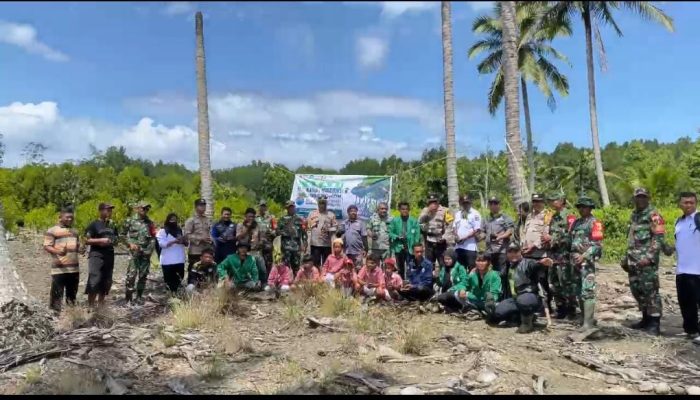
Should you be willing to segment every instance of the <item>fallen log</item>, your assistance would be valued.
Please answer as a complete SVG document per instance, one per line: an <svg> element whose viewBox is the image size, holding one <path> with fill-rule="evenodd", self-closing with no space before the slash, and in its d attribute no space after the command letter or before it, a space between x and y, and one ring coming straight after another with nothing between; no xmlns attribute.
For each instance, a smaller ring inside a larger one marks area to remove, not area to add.
<svg viewBox="0 0 700 400"><path fill-rule="evenodd" d="M598 361L585 358L581 356L568 352L563 352L562 356L578 364L597 371L604 374L609 375L616 375L626 380L632 380L629 375L617 369L604 364Z"/></svg>

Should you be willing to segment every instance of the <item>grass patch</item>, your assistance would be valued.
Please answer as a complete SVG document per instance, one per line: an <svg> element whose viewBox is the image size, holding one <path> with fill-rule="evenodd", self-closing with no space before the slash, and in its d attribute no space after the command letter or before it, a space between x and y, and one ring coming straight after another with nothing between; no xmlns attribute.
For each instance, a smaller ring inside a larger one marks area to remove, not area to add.
<svg viewBox="0 0 700 400"><path fill-rule="evenodd" d="M305 283L295 287L291 297L296 298L296 300L304 304L314 301L318 302L328 293L330 288L324 283L315 282L311 283Z"/></svg>
<svg viewBox="0 0 700 400"><path fill-rule="evenodd" d="M188 299L171 299L171 304L173 324L176 329L181 330L193 329L198 328L205 324L212 316L211 308L207 307L206 300L201 295L196 295Z"/></svg>
<svg viewBox="0 0 700 400"><path fill-rule="evenodd" d="M228 372L227 366L224 360L218 355L215 355L207 361L204 366L200 368L196 371L200 377L206 381L213 381L220 380L227 376Z"/></svg>
<svg viewBox="0 0 700 400"><path fill-rule="evenodd" d="M164 332L166 331L161 331L158 336L161 341L166 348L168 348L174 346L178 344L180 340L180 335L176 333Z"/></svg>
<svg viewBox="0 0 700 400"><path fill-rule="evenodd" d="M62 309L57 324L58 331L65 332L82 327L87 323L90 318L90 315L87 308L77 305L73 306L67 306Z"/></svg>
<svg viewBox="0 0 700 400"><path fill-rule="evenodd" d="M252 343L247 336L245 336L238 331L232 321L227 319L221 319L216 330L217 334L215 339L215 344L218 350L225 354L230 355L241 353L256 353Z"/></svg>
<svg viewBox="0 0 700 400"><path fill-rule="evenodd" d="M67 371L59 376L53 381L49 390L49 394L66 395L97 395L106 393L105 387L99 382L94 379L94 376L76 372L67 372Z"/></svg>
<svg viewBox="0 0 700 400"><path fill-rule="evenodd" d="M356 314L360 308L360 304L358 300L354 298L345 296L338 290L327 290L319 300L319 310L322 315L329 317L347 317Z"/></svg>
<svg viewBox="0 0 700 400"><path fill-rule="evenodd" d="M40 366L36 365L28 368L27 369L25 373L24 379L25 383L30 385L35 384L41 381L42 374L42 370Z"/></svg>
<svg viewBox="0 0 700 400"><path fill-rule="evenodd" d="M425 351L430 342L430 334L427 327L416 324L412 324L399 333L396 340L397 342L397 349L400 353L410 355L416 355L418 356L425 355Z"/></svg>
<svg viewBox="0 0 700 400"><path fill-rule="evenodd" d="M303 306L297 303L290 298L284 299L284 310L282 315L285 320L290 323L299 324L303 322L305 315L305 311Z"/></svg>
<svg viewBox="0 0 700 400"><path fill-rule="evenodd" d="M306 376L306 372L297 361L293 360L288 360L280 370L277 375L277 381L285 383L288 385L292 385L301 382Z"/></svg>

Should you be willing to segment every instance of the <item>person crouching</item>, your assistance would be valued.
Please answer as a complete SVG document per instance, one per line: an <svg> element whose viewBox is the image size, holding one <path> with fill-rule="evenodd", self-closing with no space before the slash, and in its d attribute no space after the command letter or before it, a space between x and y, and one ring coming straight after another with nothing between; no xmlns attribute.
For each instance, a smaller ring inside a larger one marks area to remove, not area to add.
<svg viewBox="0 0 700 400"><path fill-rule="evenodd" d="M449 312L457 311L462 312L466 308L467 290L467 273L465 267L457 261L455 248L449 247L444 254L444 268L441 268L439 272L433 275L437 275L437 285L441 293L436 300Z"/></svg>
<svg viewBox="0 0 700 400"><path fill-rule="evenodd" d="M360 294L369 300L373 299L382 300L392 300L385 289L384 273L379 266L381 259L377 254L372 253L367 256L366 263L362 268L358 274L358 281L360 288Z"/></svg>
<svg viewBox="0 0 700 400"><path fill-rule="evenodd" d="M343 240L340 238L336 238L332 244L332 252L325 260L322 269L321 275L325 282L333 288L335 285L335 275L343 269L344 263L347 258L343 252Z"/></svg>
<svg viewBox="0 0 700 400"><path fill-rule="evenodd" d="M201 253L201 258L192 266L190 283L186 286L186 292L191 293L197 289L201 290L209 287L211 283L216 283L217 266L214 255L214 250L210 248L204 248Z"/></svg>
<svg viewBox="0 0 700 400"><path fill-rule="evenodd" d="M384 261L385 267L385 279L386 289L389 297L394 300L399 300L400 296L399 292L403 285L403 281L401 277L397 271L396 260L393 258L389 258Z"/></svg>
<svg viewBox="0 0 700 400"><path fill-rule="evenodd" d="M264 288L265 292L289 292L293 277L293 273L290 267L286 263L282 262L271 269L268 279L266 287Z"/></svg>
<svg viewBox="0 0 700 400"><path fill-rule="evenodd" d="M495 303L500 299L502 288L500 274L491 268L491 261L489 257L482 253L477 255L476 262L476 268L467 276L465 308L484 312L488 315L493 315L495 311Z"/></svg>
<svg viewBox="0 0 700 400"><path fill-rule="evenodd" d="M310 254L306 254L302 259L302 265L297 274L294 280L292 287L299 286L305 284L313 284L321 282L319 270L313 265L313 259Z"/></svg>
<svg viewBox="0 0 700 400"><path fill-rule="evenodd" d="M341 293L346 297L352 297L354 293L359 290L359 286L357 274L355 270L353 261L349 258L345 258L342 269L334 275L334 283L335 287L340 289Z"/></svg>
<svg viewBox="0 0 700 400"><path fill-rule="evenodd" d="M255 257L249 254L250 245L246 242L238 242L237 253L228 256L222 263L218 265L218 272L220 283L225 283L227 287L252 291L258 291L262 288L258 273L258 266Z"/></svg>

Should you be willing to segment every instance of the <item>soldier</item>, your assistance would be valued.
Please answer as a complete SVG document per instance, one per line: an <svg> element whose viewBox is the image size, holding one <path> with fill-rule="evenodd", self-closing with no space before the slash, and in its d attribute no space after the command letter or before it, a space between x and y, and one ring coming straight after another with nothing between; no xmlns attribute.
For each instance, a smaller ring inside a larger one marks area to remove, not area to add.
<svg viewBox="0 0 700 400"><path fill-rule="evenodd" d="M570 229L570 261L580 280L576 290L583 315L582 331L595 327L594 313L596 300L595 262L602 254L603 227L601 222L592 216L592 210L596 207L593 201L589 196L581 195L575 203L581 217L576 219Z"/></svg>
<svg viewBox="0 0 700 400"><path fill-rule="evenodd" d="M194 276L190 279L190 272L194 264L201 259L201 253L204 248L209 248L213 243L211 236L211 223L209 219L205 214L206 208L206 201L203 199L198 199L194 201L195 211L194 215L185 222L184 233L186 239L189 244L188 253L188 284L193 283Z"/></svg>
<svg viewBox="0 0 700 400"><path fill-rule="evenodd" d="M308 236L310 244L310 253L314 264L318 269L322 266L326 259L331 253L331 237L334 236L338 228L338 223L334 212L327 210L327 197L324 195L320 195L317 201L319 209L311 211L307 218L308 222Z"/></svg>
<svg viewBox="0 0 700 400"><path fill-rule="evenodd" d="M272 215L268 213L267 204L265 200L259 202L259 212L256 218L260 235L262 256L264 260L266 268L266 272L269 273L273 266L273 250L274 232L276 228L276 219Z"/></svg>
<svg viewBox="0 0 700 400"><path fill-rule="evenodd" d="M552 212L545 215L545 223L548 227L548 233L543 234L543 240L550 256L554 261L553 267L548 270L548 279L552 294L557 308L556 319L562 319L568 316L571 321L575 318L576 310L576 283L572 267L569 262L569 231L576 219L575 215L569 212L566 208L565 193L561 192L551 194L548 198Z"/></svg>
<svg viewBox="0 0 700 400"><path fill-rule="evenodd" d="M427 206L422 211L419 217L419 221L424 238L425 244L425 257L434 264L437 261L441 267L444 266L443 256L447 246L447 242L451 232L448 228L454 219L448 208L440 205L436 195L431 194L427 201Z"/></svg>
<svg viewBox="0 0 700 400"><path fill-rule="evenodd" d="M627 253L621 264L622 268L628 273L631 291L642 313L642 320L631 327L635 329L644 329L650 334L656 336L660 335L660 320L662 313L662 304L659 292L659 283L658 272L660 251L664 246L665 224L663 219L656 209L649 204L649 192L643 188L637 188L634 192L635 209L630 218Z"/></svg>
<svg viewBox="0 0 700 400"><path fill-rule="evenodd" d="M300 266L301 255L302 249L306 249L306 242L307 238L306 231L306 222L300 216L296 215L296 207L294 201L288 201L286 205L287 214L280 219L276 232L277 235L281 236L281 245L283 262L291 267L295 275Z"/></svg>
<svg viewBox="0 0 700 400"><path fill-rule="evenodd" d="M150 265L150 258L155 246L155 226L147 215L151 207L149 203L142 201L135 204L134 208L135 214L125 221L123 232L124 232L130 252L130 258L126 273L125 292L125 298L128 303L133 302L133 292L136 291L136 297L135 301L138 305L143 303L142 297L145 287Z"/></svg>
<svg viewBox="0 0 700 400"><path fill-rule="evenodd" d="M390 247L389 227L393 218L388 213L388 204L385 202L380 202L377 207L377 212L370 217L368 228L369 234L372 240L370 253L379 257L381 264L389 255Z"/></svg>

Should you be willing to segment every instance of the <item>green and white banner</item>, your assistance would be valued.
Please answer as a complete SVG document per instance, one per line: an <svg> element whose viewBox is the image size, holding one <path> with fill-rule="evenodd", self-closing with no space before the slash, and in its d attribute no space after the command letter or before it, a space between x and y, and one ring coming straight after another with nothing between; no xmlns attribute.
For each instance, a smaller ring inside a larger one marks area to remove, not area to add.
<svg viewBox="0 0 700 400"><path fill-rule="evenodd" d="M340 175L316 175L296 174L290 199L296 203L297 214L306 217L312 210L317 209L317 198L321 195L325 195L328 199L328 210L333 211L338 219L346 219L348 206L355 204L358 208L358 217L363 220L367 220L376 210L377 204L383 201L390 204L392 187L392 177L386 176Z"/></svg>

